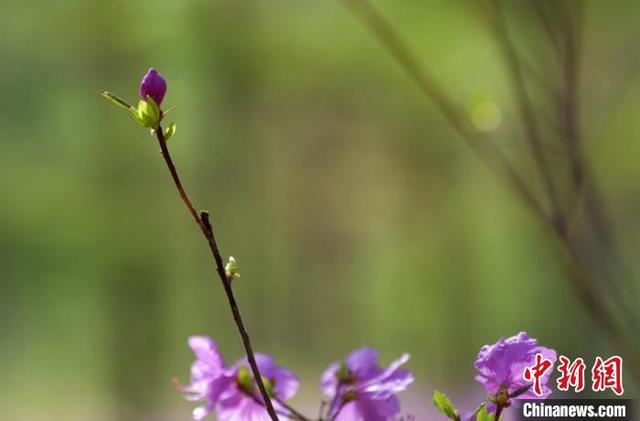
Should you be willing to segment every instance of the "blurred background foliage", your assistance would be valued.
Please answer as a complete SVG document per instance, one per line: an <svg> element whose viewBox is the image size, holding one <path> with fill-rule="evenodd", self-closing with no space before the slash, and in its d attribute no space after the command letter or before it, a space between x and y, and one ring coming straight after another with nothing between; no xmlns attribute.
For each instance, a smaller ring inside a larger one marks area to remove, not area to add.
<svg viewBox="0 0 640 421"><path fill-rule="evenodd" d="M230 362L243 352L205 245L177 197L151 136L97 95L106 88L134 101L139 78L153 65L169 80L166 105L174 105L178 130L170 146L196 204L211 211L223 253L237 257L242 276L235 289L256 347L300 374L303 384L297 403L311 409L319 399L318 377L328 363L363 345L379 347L385 362L407 350L418 381L404 399L406 410L425 420L434 386L465 399L483 394L473 380L473 361L480 346L523 329L566 355L590 358L597 353L613 353L567 286L565 264L555 243L507 188L479 163L433 106L345 8L337 1L243 0L129 2L4 0L0 20L0 198L0 404L3 419L74 420L188 419L191 407L171 388L172 377L186 381L192 356L185 343L190 334L214 336ZM581 100L587 154L605 198L632 273L640 268L633 258L640 244L640 165L640 103L638 1L592 2L586 8ZM473 1L388 1L374 3L398 27L438 79L468 111L486 119L496 141L513 157L522 145L508 82L493 40ZM513 6L512 25L532 63L545 67L550 54L526 9Z"/></svg>

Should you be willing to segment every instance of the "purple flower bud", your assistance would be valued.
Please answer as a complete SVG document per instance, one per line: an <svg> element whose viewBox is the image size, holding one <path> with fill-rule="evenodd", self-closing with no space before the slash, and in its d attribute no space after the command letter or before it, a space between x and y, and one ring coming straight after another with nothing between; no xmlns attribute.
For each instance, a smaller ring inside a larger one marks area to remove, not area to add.
<svg viewBox="0 0 640 421"><path fill-rule="evenodd" d="M164 97L167 89L166 81L154 68L150 68L143 78L140 85L140 93L142 98L146 100L147 96L151 97L159 107Z"/></svg>

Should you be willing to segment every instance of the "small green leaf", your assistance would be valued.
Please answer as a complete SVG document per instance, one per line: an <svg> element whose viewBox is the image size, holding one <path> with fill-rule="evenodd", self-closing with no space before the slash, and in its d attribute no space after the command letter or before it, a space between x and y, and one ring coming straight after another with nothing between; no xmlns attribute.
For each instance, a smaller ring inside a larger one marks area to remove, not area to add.
<svg viewBox="0 0 640 421"><path fill-rule="evenodd" d="M476 413L476 421L493 421L495 420L495 416L489 412L486 406L482 405Z"/></svg>
<svg viewBox="0 0 640 421"><path fill-rule="evenodd" d="M143 115L141 115L138 109L135 108L131 110L131 112L133 117L138 123L144 127L149 127Z"/></svg>
<svg viewBox="0 0 640 421"><path fill-rule="evenodd" d="M165 128L164 133L165 141L170 139L169 138L176 132L176 123L174 122L172 122Z"/></svg>
<svg viewBox="0 0 640 421"><path fill-rule="evenodd" d="M352 377L351 373L348 368L344 362L342 362L339 367L338 371L336 372L336 376L337 380L341 383L349 383Z"/></svg>
<svg viewBox="0 0 640 421"><path fill-rule="evenodd" d="M156 103L151 97L147 97L147 100L140 100L137 109L132 111L134 118L144 127L157 128L160 118L160 111Z"/></svg>
<svg viewBox="0 0 640 421"><path fill-rule="evenodd" d="M227 263L225 265L225 273L229 281L232 281L240 277L239 271L239 267L236 260L233 256L230 256Z"/></svg>
<svg viewBox="0 0 640 421"><path fill-rule="evenodd" d="M147 96L146 101L149 107L149 111L152 116L154 117L154 121L160 122L162 113L161 114L160 108L153 98L151 96Z"/></svg>
<svg viewBox="0 0 640 421"><path fill-rule="evenodd" d="M135 108L129 104L124 100L121 98L107 91L104 91L100 93L104 98L116 105L122 108L132 110Z"/></svg>
<svg viewBox="0 0 640 421"><path fill-rule="evenodd" d="M262 377L262 382L265 387L267 391L267 393L270 397L274 397L274 392L275 380L271 380L263 376Z"/></svg>
<svg viewBox="0 0 640 421"><path fill-rule="evenodd" d="M432 400L433 404L441 413L445 415L449 418L453 420L458 419L458 414L451 401L447 395L437 390L434 391Z"/></svg>

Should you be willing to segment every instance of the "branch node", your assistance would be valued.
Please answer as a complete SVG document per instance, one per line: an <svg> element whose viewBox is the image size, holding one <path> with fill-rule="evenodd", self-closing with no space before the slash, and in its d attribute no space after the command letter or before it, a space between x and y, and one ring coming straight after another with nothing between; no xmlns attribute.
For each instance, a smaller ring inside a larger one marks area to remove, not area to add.
<svg viewBox="0 0 640 421"><path fill-rule="evenodd" d="M209 216L209 212L205 210L201 210L199 213L201 221L202 221L204 227L209 234L213 232Z"/></svg>

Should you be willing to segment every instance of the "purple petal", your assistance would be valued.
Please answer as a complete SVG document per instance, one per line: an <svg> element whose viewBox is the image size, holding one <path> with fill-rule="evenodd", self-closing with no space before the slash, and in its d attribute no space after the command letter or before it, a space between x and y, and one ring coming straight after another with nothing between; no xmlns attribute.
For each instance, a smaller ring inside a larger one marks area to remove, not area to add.
<svg viewBox="0 0 640 421"><path fill-rule="evenodd" d="M378 351L368 347L364 347L352 352L346 359L345 363L347 368L356 379L357 382L364 382L374 377L380 373L381 369L377 366L378 356ZM325 396L331 398L335 395L338 382L336 377L341 365L339 362L334 362L326 369L321 378L321 386Z"/></svg>
<svg viewBox="0 0 640 421"><path fill-rule="evenodd" d="M555 350L538 346L531 351L531 355L528 361L513 366L512 373L512 377L514 380L511 387L509 388L509 392L511 393L522 387L531 383L524 380L523 375L525 368L535 364L535 355L539 353L543 355L544 358L552 361L554 365L557 360L557 355ZM547 384L554 370L551 367L540 379L542 390L542 395L538 396L531 389L518 397L518 399L545 399L553 392L547 385Z"/></svg>
<svg viewBox="0 0 640 421"><path fill-rule="evenodd" d="M324 394L330 399L335 395L338 381L337 380L336 375L340 367L340 363L333 363L323 372L321 379L321 387Z"/></svg>
<svg viewBox="0 0 640 421"><path fill-rule="evenodd" d="M354 401L355 402L350 402L345 405L341 410L339 414L335 419L337 421L365 421L361 410L358 405L358 403Z"/></svg>
<svg viewBox="0 0 640 421"><path fill-rule="evenodd" d="M192 417L193 421L199 421L203 419L211 413L214 409L216 404L210 403L206 404L193 410Z"/></svg>
<svg viewBox="0 0 640 421"><path fill-rule="evenodd" d="M287 400L293 397L297 393L299 386L299 379L295 374L283 368L277 367L269 378L275 380L274 390L275 395L280 399Z"/></svg>
<svg viewBox="0 0 640 421"><path fill-rule="evenodd" d="M294 373L284 368L277 366L273 357L269 355L257 353L259 354L255 354L256 362L262 376L267 379L274 382L274 392L278 398L286 400L291 398L296 394L299 387L299 379ZM248 360L246 357L239 361L236 365L240 364L249 367Z"/></svg>
<svg viewBox="0 0 640 421"><path fill-rule="evenodd" d="M378 352L374 348L364 347L353 352L346 358L346 365L350 372L359 380L363 381L379 374L380 370L377 365L379 356Z"/></svg>
<svg viewBox="0 0 640 421"><path fill-rule="evenodd" d="M270 418L265 408L254 400L236 389L236 393L221 401L217 407L216 414L218 421L238 421L242 420L253 421L270 421Z"/></svg>
<svg viewBox="0 0 640 421"><path fill-rule="evenodd" d="M189 338L189 345L196 356L196 361L192 364L191 371L191 376L192 382L196 382L219 377L225 368L223 359L217 348L215 341L210 338L203 336L193 336Z"/></svg>
<svg viewBox="0 0 640 421"><path fill-rule="evenodd" d="M501 387L506 387L509 394L528 384L522 377L524 369L534 363L536 353L540 352L555 363L556 359L556 352L550 349L538 346L537 340L529 337L527 333L521 332L516 335L507 339L501 338L496 344L483 346L480 351L475 365L479 372L475 379L484 385L487 392L492 395L496 394ZM551 369L541 378L543 385L547 382L553 370ZM549 390L545 385L542 390L548 395ZM530 396L528 391L522 398Z"/></svg>
<svg viewBox="0 0 640 421"><path fill-rule="evenodd" d="M150 68L143 78L140 85L140 92L142 99L146 100L147 96L151 97L159 107L161 104L167 89L166 81L154 68Z"/></svg>
<svg viewBox="0 0 640 421"><path fill-rule="evenodd" d="M377 376L371 379L362 386L362 390L372 397L378 399L387 399L397 393L406 390L409 385L413 382L414 378L411 372L399 368L409 360L409 354L403 354L400 358L394 361Z"/></svg>
<svg viewBox="0 0 640 421"><path fill-rule="evenodd" d="M400 413L400 406L398 401L394 396L384 401L372 400L359 400L346 404L342 409L336 419L338 421L388 421Z"/></svg>

